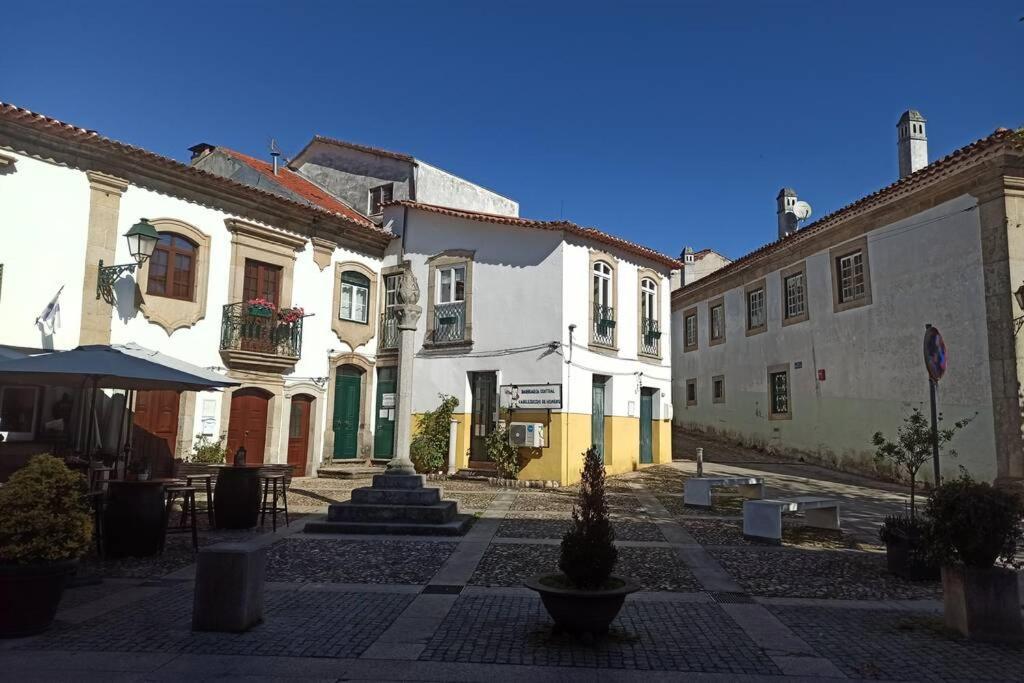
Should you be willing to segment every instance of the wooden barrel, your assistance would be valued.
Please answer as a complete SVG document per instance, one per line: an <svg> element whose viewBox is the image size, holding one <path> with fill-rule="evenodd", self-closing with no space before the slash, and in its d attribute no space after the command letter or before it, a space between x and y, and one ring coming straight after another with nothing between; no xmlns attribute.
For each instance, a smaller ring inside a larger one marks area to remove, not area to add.
<svg viewBox="0 0 1024 683"><path fill-rule="evenodd" d="M108 495L103 520L103 539L104 551L107 556L115 558L130 556L146 557L158 554L164 541L165 529L164 487L166 482L158 480L142 481L109 481Z"/></svg>
<svg viewBox="0 0 1024 683"><path fill-rule="evenodd" d="M214 494L215 498L215 521L218 528L227 529L249 529L255 527L258 521L261 496L259 475L262 467L258 465L247 465L243 466L219 466Z"/></svg>

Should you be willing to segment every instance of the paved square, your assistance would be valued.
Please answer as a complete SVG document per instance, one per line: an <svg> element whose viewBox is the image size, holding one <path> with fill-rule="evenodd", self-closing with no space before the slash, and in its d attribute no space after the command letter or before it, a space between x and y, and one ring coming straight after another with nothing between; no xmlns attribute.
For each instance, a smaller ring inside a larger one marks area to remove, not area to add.
<svg viewBox="0 0 1024 683"><path fill-rule="evenodd" d="M315 538L290 538L278 542L269 549L267 561L267 581L382 584L391 583L426 584L455 549L455 543L427 541L395 541L385 540L349 541Z"/></svg>

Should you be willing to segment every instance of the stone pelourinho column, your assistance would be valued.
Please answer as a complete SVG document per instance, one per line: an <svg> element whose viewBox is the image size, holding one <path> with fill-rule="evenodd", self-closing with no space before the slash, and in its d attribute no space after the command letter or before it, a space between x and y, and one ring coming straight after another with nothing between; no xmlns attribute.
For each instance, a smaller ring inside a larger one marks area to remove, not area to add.
<svg viewBox="0 0 1024 683"><path fill-rule="evenodd" d="M420 293L418 283L411 271L407 270L402 275L397 292L398 303L396 310L399 333L399 363L397 383L398 387L396 451L387 468L388 474L415 474L415 469L410 457L412 410L413 359L415 354L415 333L422 310L418 303Z"/></svg>

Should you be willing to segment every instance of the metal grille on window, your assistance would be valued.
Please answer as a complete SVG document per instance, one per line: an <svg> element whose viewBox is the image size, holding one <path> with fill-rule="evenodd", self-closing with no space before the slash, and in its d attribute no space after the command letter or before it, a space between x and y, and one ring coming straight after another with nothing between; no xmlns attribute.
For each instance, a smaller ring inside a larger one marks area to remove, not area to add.
<svg viewBox="0 0 1024 683"><path fill-rule="evenodd" d="M778 372L770 374L771 398L771 410L773 414L788 414L789 410L788 379L788 372Z"/></svg>
<svg viewBox="0 0 1024 683"><path fill-rule="evenodd" d="M593 333L594 342L610 346L614 344L614 336L615 320L611 294L612 278L612 268L604 262L596 262L593 268L593 303L594 307L593 322L594 326Z"/></svg>
<svg viewBox="0 0 1024 683"><path fill-rule="evenodd" d="M806 298L803 273L799 273L785 278L786 317L791 318L803 315L806 309Z"/></svg>
<svg viewBox="0 0 1024 683"><path fill-rule="evenodd" d="M764 289L758 289L748 293L748 326L751 330L765 325L765 296Z"/></svg>
<svg viewBox="0 0 1024 683"><path fill-rule="evenodd" d="M838 264L840 287L840 301L845 302L855 300L864 296L865 292L865 285L862 252L857 252L838 258Z"/></svg>
<svg viewBox="0 0 1024 683"><path fill-rule="evenodd" d="M465 287L466 266L445 267L438 270L438 285L437 298L434 308L433 342L450 342L463 341L465 336L466 316Z"/></svg>
<svg viewBox="0 0 1024 683"><path fill-rule="evenodd" d="M396 313L398 304L397 293L400 275L390 275L385 277L385 290L384 311L381 315L381 329L380 346L382 350L388 350L397 349L399 340L398 321Z"/></svg>

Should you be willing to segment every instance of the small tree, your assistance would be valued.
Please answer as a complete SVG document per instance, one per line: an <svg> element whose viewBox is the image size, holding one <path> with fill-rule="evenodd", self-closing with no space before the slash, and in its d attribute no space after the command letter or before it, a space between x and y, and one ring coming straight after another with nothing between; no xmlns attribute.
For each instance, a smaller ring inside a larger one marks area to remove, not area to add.
<svg viewBox="0 0 1024 683"><path fill-rule="evenodd" d="M913 408L911 413L904 419L902 426L898 428L896 441L888 441L880 431L873 434L872 443L876 446L875 461L880 462L888 461L899 471L907 475L910 487L910 517L912 521L915 517L916 476L921 467L933 458L933 431L927 419L919 408ZM951 428L938 429L937 434L940 452L959 430L968 425L973 418L966 418L955 422ZM947 452L950 457L956 457L957 453L953 448ZM939 421L943 421L940 414Z"/></svg>
<svg viewBox="0 0 1024 683"><path fill-rule="evenodd" d="M193 452L188 461L192 463L211 464L220 464L225 462L226 450L224 443L224 434L214 442L207 434L198 434L192 449Z"/></svg>
<svg viewBox="0 0 1024 683"><path fill-rule="evenodd" d="M450 421L459 402L454 396L439 394L442 403L435 410L425 412L420 418L417 431L410 444L410 457L417 471L423 473L432 473L446 469L449 445Z"/></svg>
<svg viewBox="0 0 1024 683"><path fill-rule="evenodd" d="M610 522L605 490L605 468L596 449L592 448L585 452L578 504L574 505L572 513L572 525L562 538L559 567L573 585L583 589L598 589L608 580L617 560L617 550L614 545L614 533Z"/></svg>

